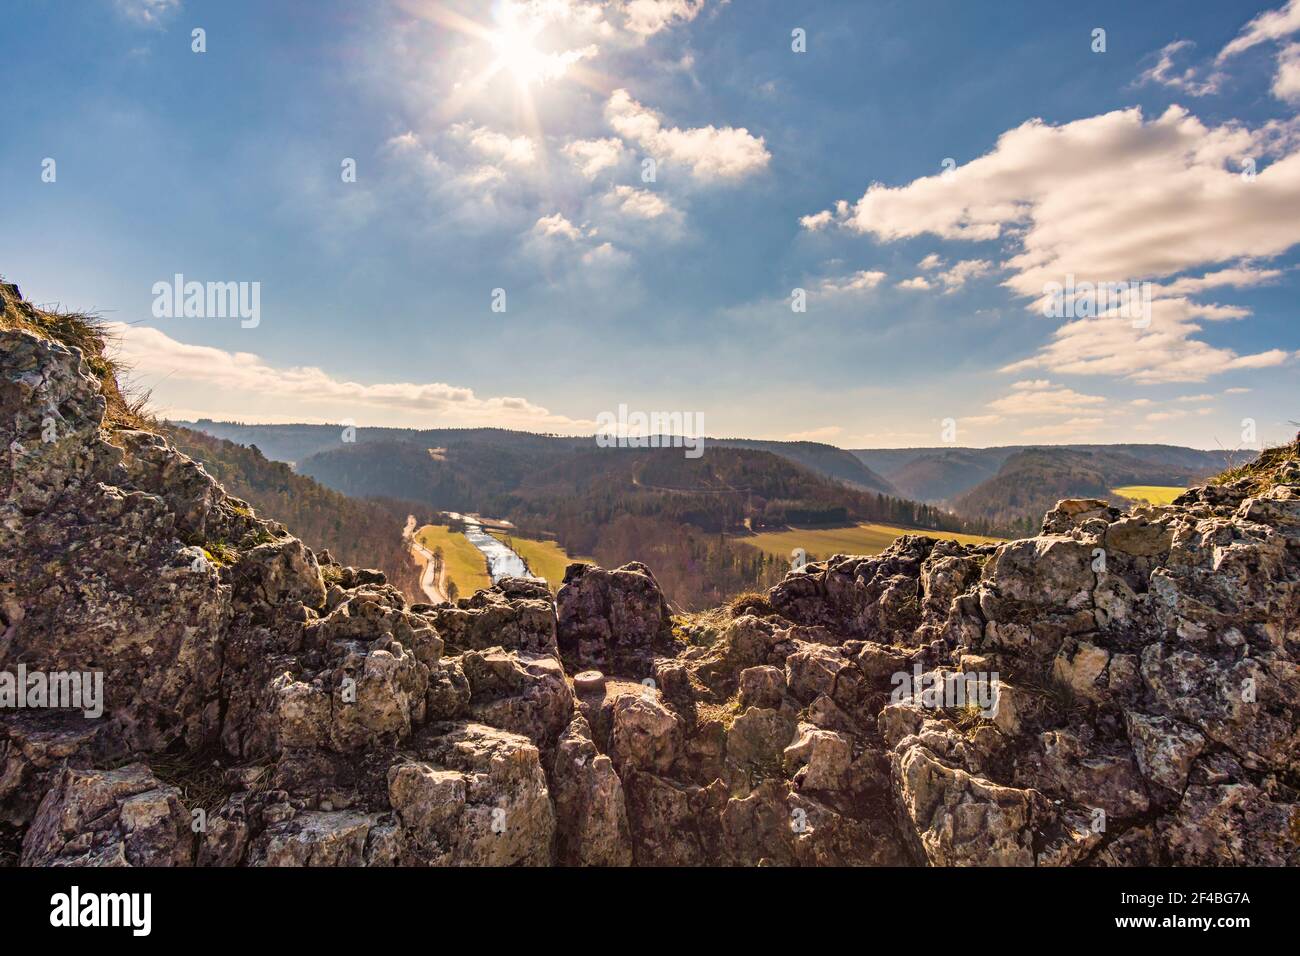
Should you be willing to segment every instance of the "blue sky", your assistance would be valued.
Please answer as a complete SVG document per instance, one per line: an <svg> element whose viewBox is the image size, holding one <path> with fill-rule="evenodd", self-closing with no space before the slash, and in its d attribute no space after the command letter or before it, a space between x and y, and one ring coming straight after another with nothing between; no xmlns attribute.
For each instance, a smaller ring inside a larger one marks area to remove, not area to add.
<svg viewBox="0 0 1300 956"><path fill-rule="evenodd" d="M5 229L0 230L0 271L35 302L103 312L157 408L174 416L435 426L484 424L586 434L602 410L695 411L709 434L816 438L846 447L940 445L951 419L959 445L1081 441L1163 441L1207 447L1242 447L1244 418L1256 422L1254 443L1283 440L1300 414L1296 256L1300 220L1300 1L1199 3L741 2L682 0L367 3L24 0L9 12L0 70L9 134L0 140ZM193 281L260 283L260 316L255 328L226 317L155 317L153 285L178 273ZM1046 317L1038 303L1050 282L1148 282L1154 299L1145 324L1113 316ZM506 311L492 311L493 289L505 289ZM340 176L346 158L356 160L356 182ZM806 53L792 50L794 29L805 31ZM792 311L793 289L803 289L806 312ZM203 29L206 52L192 51L194 29Z"/></svg>

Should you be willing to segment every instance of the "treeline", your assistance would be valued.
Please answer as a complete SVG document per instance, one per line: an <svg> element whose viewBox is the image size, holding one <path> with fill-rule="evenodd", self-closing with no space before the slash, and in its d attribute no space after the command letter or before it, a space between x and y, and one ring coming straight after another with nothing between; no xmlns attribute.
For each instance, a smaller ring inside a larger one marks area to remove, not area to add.
<svg viewBox="0 0 1300 956"><path fill-rule="evenodd" d="M697 528L672 524L659 519L622 515L601 530L592 556L600 566L615 567L636 559L649 566L669 600L683 610L694 611L716 606L743 592L764 590L779 582L790 569L788 560L730 540L723 535L707 533Z"/></svg>
<svg viewBox="0 0 1300 956"><path fill-rule="evenodd" d="M431 511L427 506L390 498L356 499L343 495L295 472L285 464L268 460L255 445L247 447L177 426L168 427L167 436L180 451L200 462L228 493L249 502L260 517L278 521L316 551L326 549L343 564L379 569L412 600L423 600L419 587L419 569L401 540L407 514L415 513L418 520L427 520Z"/></svg>

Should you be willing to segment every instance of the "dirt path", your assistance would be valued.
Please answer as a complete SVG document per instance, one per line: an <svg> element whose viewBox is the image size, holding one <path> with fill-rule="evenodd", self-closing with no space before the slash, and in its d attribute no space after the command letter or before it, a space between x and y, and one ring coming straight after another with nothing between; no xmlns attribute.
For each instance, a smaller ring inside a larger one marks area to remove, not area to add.
<svg viewBox="0 0 1300 956"><path fill-rule="evenodd" d="M446 602L446 566L444 561L438 580L434 579L434 566L433 554L413 537L416 525L415 518L410 515L403 533L403 539L408 545L416 561L421 564L420 587L431 603L437 604Z"/></svg>

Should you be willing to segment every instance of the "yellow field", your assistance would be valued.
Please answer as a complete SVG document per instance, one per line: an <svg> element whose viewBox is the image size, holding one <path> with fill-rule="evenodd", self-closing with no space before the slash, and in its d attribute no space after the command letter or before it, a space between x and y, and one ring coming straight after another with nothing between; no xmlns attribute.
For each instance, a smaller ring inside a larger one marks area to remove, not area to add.
<svg viewBox="0 0 1300 956"><path fill-rule="evenodd" d="M461 534L450 532L446 526L425 525L416 532L417 541L432 552L437 546L443 549L447 580L455 582L459 596L468 597L476 590L491 587L491 581L487 571L486 560L481 552Z"/></svg>
<svg viewBox="0 0 1300 956"><path fill-rule="evenodd" d="M795 548L804 548L810 561L826 558L834 554L859 555L873 555L885 550L899 535L910 534L926 535L943 540L954 539L964 544L996 543L1002 539L924 529L914 529L873 523L842 528L820 529L794 529L778 532L767 532L734 540L758 548L767 553L789 558Z"/></svg>
<svg viewBox="0 0 1300 956"><path fill-rule="evenodd" d="M569 556L566 551L554 541L530 539L493 532L495 536L510 546L525 560L532 574L544 578L552 591L557 591L563 581L565 570L570 563L586 559Z"/></svg>
<svg viewBox="0 0 1300 956"><path fill-rule="evenodd" d="M1111 489L1112 494L1133 500L1146 502L1153 505L1164 505L1170 503L1187 489L1181 487L1133 485Z"/></svg>

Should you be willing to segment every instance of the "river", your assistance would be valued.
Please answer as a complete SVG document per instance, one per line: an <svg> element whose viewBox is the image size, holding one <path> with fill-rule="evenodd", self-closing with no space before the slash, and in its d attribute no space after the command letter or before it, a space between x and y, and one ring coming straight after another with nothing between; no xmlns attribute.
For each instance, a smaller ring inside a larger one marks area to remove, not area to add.
<svg viewBox="0 0 1300 956"><path fill-rule="evenodd" d="M524 561L520 556L501 541L477 525L467 524L464 535L487 558L489 575L494 583L505 576L524 577L531 576Z"/></svg>
<svg viewBox="0 0 1300 956"><path fill-rule="evenodd" d="M496 537L486 532L473 516L449 513L449 517L461 519L465 526L464 535L486 558L489 576L494 584L505 576L523 577L535 577L529 571L523 558Z"/></svg>

